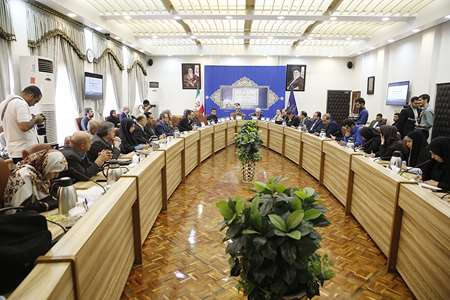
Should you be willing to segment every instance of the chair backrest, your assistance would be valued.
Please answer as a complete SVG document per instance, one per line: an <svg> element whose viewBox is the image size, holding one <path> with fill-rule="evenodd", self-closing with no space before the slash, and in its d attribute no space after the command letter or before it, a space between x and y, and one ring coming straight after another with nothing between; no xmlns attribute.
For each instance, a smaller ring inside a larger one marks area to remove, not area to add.
<svg viewBox="0 0 450 300"><path fill-rule="evenodd" d="M3 208L4 206L4 193L8 180L10 174L10 170L8 165L5 160L4 160L0 158L0 208Z"/></svg>
<svg viewBox="0 0 450 300"><path fill-rule="evenodd" d="M44 150L48 150L52 148L51 147L50 144L36 144L27 149L22 151L22 155L23 159L27 157L31 154Z"/></svg>
<svg viewBox="0 0 450 300"><path fill-rule="evenodd" d="M82 118L80 117L76 118L75 117L75 122L77 130L82 131L81 122Z"/></svg>

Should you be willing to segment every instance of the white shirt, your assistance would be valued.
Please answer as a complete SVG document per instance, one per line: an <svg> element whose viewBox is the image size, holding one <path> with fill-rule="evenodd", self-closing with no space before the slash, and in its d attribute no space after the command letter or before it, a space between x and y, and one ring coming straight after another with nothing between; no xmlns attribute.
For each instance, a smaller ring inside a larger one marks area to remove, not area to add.
<svg viewBox="0 0 450 300"><path fill-rule="evenodd" d="M3 118L0 123L3 127L4 133L5 133L6 147L10 157L15 158L22 158L22 151L33 145L38 143L36 131L34 127L24 133L19 127L17 123L31 121L32 117L29 105L21 96L9 96L7 99L0 103L0 118L6 104L11 98L15 98L10 101L7 107Z"/></svg>

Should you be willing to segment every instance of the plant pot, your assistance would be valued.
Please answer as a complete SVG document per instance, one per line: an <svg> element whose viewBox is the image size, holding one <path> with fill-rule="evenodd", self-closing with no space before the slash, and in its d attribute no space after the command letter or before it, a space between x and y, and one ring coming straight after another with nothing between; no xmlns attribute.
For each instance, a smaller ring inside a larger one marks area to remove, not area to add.
<svg viewBox="0 0 450 300"><path fill-rule="evenodd" d="M254 178L255 174L256 161L248 161L244 163L242 163L242 178L243 182L252 182Z"/></svg>

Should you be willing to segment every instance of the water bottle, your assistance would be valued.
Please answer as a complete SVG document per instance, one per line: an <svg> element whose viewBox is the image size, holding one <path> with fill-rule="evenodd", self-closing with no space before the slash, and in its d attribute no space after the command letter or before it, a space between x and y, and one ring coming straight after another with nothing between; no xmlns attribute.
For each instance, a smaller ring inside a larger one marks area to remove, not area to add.
<svg viewBox="0 0 450 300"><path fill-rule="evenodd" d="M389 164L389 168L396 173L399 173L401 169L402 165L401 151L394 151L390 160Z"/></svg>
<svg viewBox="0 0 450 300"><path fill-rule="evenodd" d="M354 149L355 146L353 138L350 137L347 142L346 146L349 148Z"/></svg>
<svg viewBox="0 0 450 300"><path fill-rule="evenodd" d="M323 139L326 138L326 133L325 129L321 129L319 136L319 137Z"/></svg>

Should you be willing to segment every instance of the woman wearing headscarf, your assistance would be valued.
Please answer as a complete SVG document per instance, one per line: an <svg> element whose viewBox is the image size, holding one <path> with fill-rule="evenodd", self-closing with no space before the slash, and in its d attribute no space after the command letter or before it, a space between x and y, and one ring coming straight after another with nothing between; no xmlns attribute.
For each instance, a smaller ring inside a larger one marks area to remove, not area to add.
<svg viewBox="0 0 450 300"><path fill-rule="evenodd" d="M428 144L422 130L414 130L409 133L404 137L403 142L407 154L406 158L406 162L408 167L415 167L421 164L426 161L429 157L428 152Z"/></svg>
<svg viewBox="0 0 450 300"><path fill-rule="evenodd" d="M437 137L431 141L430 146L431 158L430 162L426 164L421 168L423 172L422 176L422 180L431 185L436 186L444 190L449 191L450 189L450 137Z"/></svg>
<svg viewBox="0 0 450 300"><path fill-rule="evenodd" d="M369 127L362 127L360 130L360 134L363 142L362 143L362 149L365 153L369 154L374 153L374 154L378 152L380 147L381 141L380 132L377 130L373 128Z"/></svg>
<svg viewBox="0 0 450 300"><path fill-rule="evenodd" d="M60 151L51 149L52 150L44 150L31 154L19 163L16 169L13 170L8 179L4 197L6 206L22 206L40 211L45 211L57 207L57 201L53 199L50 194L50 181L58 177L59 173L67 169L67 162L64 156Z"/></svg>
<svg viewBox="0 0 450 300"><path fill-rule="evenodd" d="M402 154L402 159L406 158L405 157L405 150L401 141L398 131L396 127L387 125L380 126L380 132L381 144L379 150L379 152L375 155L382 160L390 160L394 151L400 151Z"/></svg>
<svg viewBox="0 0 450 300"><path fill-rule="evenodd" d="M128 118L126 118L121 120L120 125L120 134L121 142L120 147L121 153L126 154L127 154L136 150L144 149L145 145L146 144L139 144L139 142L134 138L133 133L136 128L133 120Z"/></svg>

